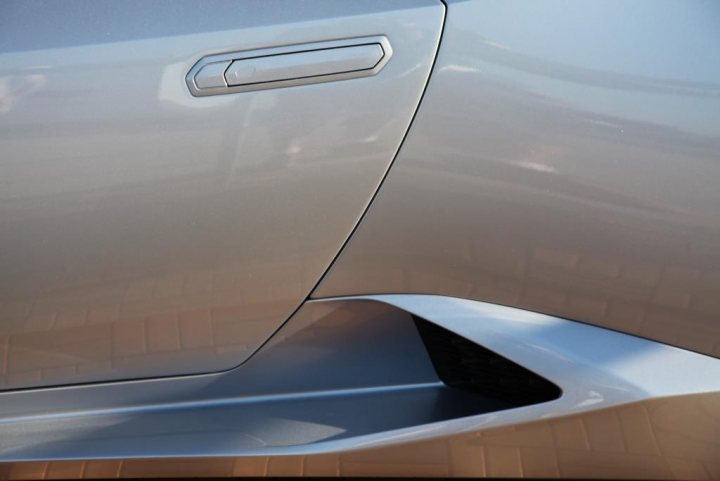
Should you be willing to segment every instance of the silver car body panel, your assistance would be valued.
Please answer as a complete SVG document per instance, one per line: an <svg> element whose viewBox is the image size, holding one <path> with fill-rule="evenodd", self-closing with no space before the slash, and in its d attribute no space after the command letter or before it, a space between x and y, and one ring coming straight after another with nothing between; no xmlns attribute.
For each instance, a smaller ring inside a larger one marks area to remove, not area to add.
<svg viewBox="0 0 720 481"><path fill-rule="evenodd" d="M720 164L720 50L720 3L696 0L390 0L90 1L10 0L0 4L0 479L64 479L136 477L323 476L406 476L720 480ZM359 45L372 47L324 57L320 48ZM315 51L292 59L268 56Z"/></svg>
<svg viewBox="0 0 720 481"><path fill-rule="evenodd" d="M445 33L431 81L412 128L386 180L357 231L313 297L384 293L442 294L514 306L624 331L719 357L720 353L720 48L720 3L677 0L658 2L642 0L562 1L485 0L449 3Z"/></svg>
<svg viewBox="0 0 720 481"><path fill-rule="evenodd" d="M427 81L441 33L445 7L437 0L313 1L299 8L295 0L210 1L102 2L75 0L66 2L4 2L0 7L0 346L0 389L216 371L238 365L274 332L305 299L346 240L370 200L402 141ZM328 83L212 97L193 98L185 82L186 75L201 57L228 52L385 35L396 51L378 75Z"/></svg>
<svg viewBox="0 0 720 481"><path fill-rule="evenodd" d="M548 425L576 418L585 419L591 430L589 451L599 447L595 462L614 458L626 461L614 471L621 476L630 476L644 459L649 436L657 436L656 455L663 464L670 458L713 465L711 455L720 449L716 440L695 432L699 419L707 418L711 430L720 419L720 360L613 331L507 307L439 296L393 295L308 302L247 364L227 373L160 380L150 380L0 394L0 460L5 468L18 470L28 462L66 461L112 463L115 458L142 465L142 458L193 460L221 457L221 462L253 465L254 457L319 456L334 452L333 457L351 456L359 450L374 450L374 456L366 456L377 474L392 474L393 465L387 453L410 452L417 442L432 440L453 445L459 454L488 433L510 425L514 431L538 422ZM554 401L510 409L454 398L447 400L417 337L405 329L409 313L424 318L537 372L562 388L562 396ZM689 415L694 421L668 432L645 430L648 420L644 406L665 400L680 406L703 402L711 411ZM614 409L623 412L619 427L631 438L609 454L602 451L603 438L593 439L592 426ZM689 454L680 439L693 438L697 452ZM544 449L568 449L562 438L547 445ZM467 463L459 458L448 465L455 470ZM523 448L509 437L505 447L513 449ZM412 462L423 466L422 451L418 451ZM511 467L514 463L500 459L497 464ZM151 475L147 467L134 475ZM471 409L489 412L472 415ZM568 421L571 434L576 421ZM480 469L468 474L481 476Z"/></svg>
<svg viewBox="0 0 720 481"><path fill-rule="evenodd" d="M346 476L498 478L636 479L661 480L690 479L718 479L718 451L714 436L720 404L715 394L697 394L638 402L603 410L518 424L510 428L497 428L377 448L302 455L223 456L198 458L150 458L38 461L0 464L0 475L5 479L99 479L118 478L279 477L298 476L329 477Z"/></svg>

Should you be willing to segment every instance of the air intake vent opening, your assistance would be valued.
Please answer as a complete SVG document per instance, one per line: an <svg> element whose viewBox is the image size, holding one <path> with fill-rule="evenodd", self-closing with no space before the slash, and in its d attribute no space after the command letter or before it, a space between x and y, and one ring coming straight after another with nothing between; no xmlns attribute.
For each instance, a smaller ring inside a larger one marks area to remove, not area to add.
<svg viewBox="0 0 720 481"><path fill-rule="evenodd" d="M558 386L520 365L444 328L418 317L412 316L431 359L433 365L441 381L451 388L478 393L491 398L506 402L516 407L545 402L559 398L562 392Z"/></svg>

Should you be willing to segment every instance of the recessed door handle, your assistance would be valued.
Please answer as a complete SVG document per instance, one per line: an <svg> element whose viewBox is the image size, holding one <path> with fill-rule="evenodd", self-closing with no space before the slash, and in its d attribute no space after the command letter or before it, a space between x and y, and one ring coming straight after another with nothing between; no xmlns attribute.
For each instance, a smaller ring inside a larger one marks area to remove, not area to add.
<svg viewBox="0 0 720 481"><path fill-rule="evenodd" d="M225 78L228 86L296 79L350 72L360 70L371 69L380 62L383 56L381 44L374 44L335 48L296 53L267 56L234 61L225 73Z"/></svg>
<svg viewBox="0 0 720 481"><path fill-rule="evenodd" d="M196 96L214 95L332 81L375 75L384 67L393 53L386 36L377 36L259 50L241 52L205 57L196 64L187 75L186 80L192 94Z"/></svg>

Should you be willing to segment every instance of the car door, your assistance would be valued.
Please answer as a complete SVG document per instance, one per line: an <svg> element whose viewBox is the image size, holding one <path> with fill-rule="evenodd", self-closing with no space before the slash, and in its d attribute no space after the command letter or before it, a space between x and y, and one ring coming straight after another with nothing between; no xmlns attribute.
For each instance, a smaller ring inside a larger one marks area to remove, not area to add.
<svg viewBox="0 0 720 481"><path fill-rule="evenodd" d="M354 228L384 176L408 128L429 76L442 28L444 7L439 0L337 0L137 1L4 1L0 18L0 389L210 372L231 368L243 362L293 313L313 289Z"/></svg>

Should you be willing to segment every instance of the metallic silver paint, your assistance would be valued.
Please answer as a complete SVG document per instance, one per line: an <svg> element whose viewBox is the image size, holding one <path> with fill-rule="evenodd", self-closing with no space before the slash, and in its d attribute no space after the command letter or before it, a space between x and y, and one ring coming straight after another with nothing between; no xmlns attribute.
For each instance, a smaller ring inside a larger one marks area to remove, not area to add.
<svg viewBox="0 0 720 481"><path fill-rule="evenodd" d="M429 75L441 31L445 7L437 0L375 0L356 2L278 0L111 2L75 0L64 1L2 1L0 20L0 389L212 371L236 366L250 355L304 300L345 241L370 200L405 134ZM198 59L213 54L386 34L396 48L392 61L376 77L208 98L194 98L185 86L185 76Z"/></svg>
<svg viewBox="0 0 720 481"><path fill-rule="evenodd" d="M720 224L717 182L720 139L720 54L717 50L719 8L711 2L450 0L448 29L426 98L396 164L367 216L316 295L391 293L306 302L247 363L223 373L0 392L0 479L294 475L690 479L720 479L720 361L711 357L556 317L468 300L406 293L442 293L521 306L662 340L711 354L720 354ZM41 0L0 4L0 356L5 387L218 369L242 361L301 302L362 214L406 129L428 74L444 11L438 3L279 0L231 2L52 2ZM386 34L397 50L392 62L377 77L212 98L191 98L183 77L197 60L221 53ZM509 410L440 384L409 318L413 312L509 357L562 385L564 395L551 402Z"/></svg>
<svg viewBox="0 0 720 481"><path fill-rule="evenodd" d="M647 0L565 1L482 0L450 2L444 36L431 81L415 121L387 179L355 234L313 297L384 293L426 293L468 298L514 306L616 329L720 357L720 48L720 2L674 0L657 2Z"/></svg>
<svg viewBox="0 0 720 481"><path fill-rule="evenodd" d="M617 477L657 478L658 469L638 470L639 463L658 465L705 463L712 468L712 453L720 451L720 440L711 436L720 426L720 360L601 328L511 308L437 296L395 295L308 302L249 363L226 373L182 378L72 387L0 394L0 461L13 470L16 462L69 460L101 462L119 458L136 467L135 476L153 476L152 462L142 467L141 458L168 463L231 459L234 466L252 468L258 455L280 460L287 456L351 458L360 454L380 474L391 474L395 463L390 460L401 451L406 457L402 473L413 473L427 462L416 444L429 442L437 450L454 452L446 467L453 472L462 469L467 476L490 476L481 457L473 469L463 453L477 443L505 434L505 447L512 450L542 447L547 456L544 460L522 457L524 463L549 468L577 463L555 459L555 451L583 451L583 445L569 446L568 432L575 436L577 422L587 427L592 463L623 461L610 471ZM538 372L563 387L563 396L554 401L513 409L496 408L486 413L470 415L467 410L481 406L481 400L443 402L432 368L406 312L417 314ZM666 415L650 416L661 428L647 426L648 408L667 402L689 410L668 434ZM514 470L517 460L496 454L486 462ZM607 453L607 435L628 439ZM559 435L531 436L554 425ZM694 452L687 452L686 438L691 438ZM707 424L707 432L697 428L702 421ZM346 474L360 474L349 467ZM55 413L47 416L48 405ZM573 474L558 472L555 477Z"/></svg>
<svg viewBox="0 0 720 481"><path fill-rule="evenodd" d="M720 451L714 437L720 417L720 399L711 393L647 401L564 418L534 421L509 428L502 428L388 447L315 455L190 458L37 461L0 464L0 479L65 479L238 477L255 476L283 477L294 476L336 477L346 476L494 478L524 478L694 480L720 480Z"/></svg>

